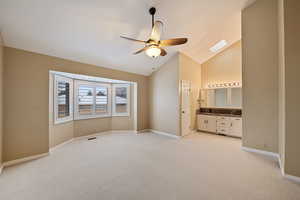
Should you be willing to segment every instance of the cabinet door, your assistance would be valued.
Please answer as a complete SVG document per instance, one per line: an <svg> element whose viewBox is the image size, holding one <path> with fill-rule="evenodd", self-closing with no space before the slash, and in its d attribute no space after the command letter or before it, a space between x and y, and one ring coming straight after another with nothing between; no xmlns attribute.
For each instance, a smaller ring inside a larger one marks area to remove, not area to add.
<svg viewBox="0 0 300 200"><path fill-rule="evenodd" d="M207 116L207 124L206 131L210 132L214 132L215 134L217 127L217 121L215 116Z"/></svg>
<svg viewBox="0 0 300 200"><path fill-rule="evenodd" d="M231 121L231 126L230 135L238 137L242 137L242 118L232 118Z"/></svg>
<svg viewBox="0 0 300 200"><path fill-rule="evenodd" d="M197 124L198 130L201 130L206 131L206 120L207 120L205 115L198 115L197 118Z"/></svg>

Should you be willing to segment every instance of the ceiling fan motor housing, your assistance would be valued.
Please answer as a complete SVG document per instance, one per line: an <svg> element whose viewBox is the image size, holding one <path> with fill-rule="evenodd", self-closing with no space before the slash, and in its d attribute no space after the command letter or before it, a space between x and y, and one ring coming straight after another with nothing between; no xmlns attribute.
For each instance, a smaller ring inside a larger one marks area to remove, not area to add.
<svg viewBox="0 0 300 200"><path fill-rule="evenodd" d="M151 7L149 10L149 12L152 16L153 15L156 13L156 8L155 7Z"/></svg>

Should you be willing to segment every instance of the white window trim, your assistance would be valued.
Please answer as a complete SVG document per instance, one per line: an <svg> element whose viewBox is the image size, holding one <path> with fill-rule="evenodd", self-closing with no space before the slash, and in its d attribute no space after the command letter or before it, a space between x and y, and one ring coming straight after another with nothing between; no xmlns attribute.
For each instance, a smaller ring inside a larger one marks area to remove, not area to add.
<svg viewBox="0 0 300 200"><path fill-rule="evenodd" d="M121 83L123 84L112 84L112 116L117 116L115 117L122 116L130 116L130 106L131 102L130 101L130 84L125 84ZM119 87L126 87L127 93L127 112L121 113L117 113L116 110L115 98L116 94L115 89Z"/></svg>
<svg viewBox="0 0 300 200"><path fill-rule="evenodd" d="M73 120L73 98L74 100L73 91L73 79L62 76L56 75L54 75L54 90L53 94L54 112L54 124L58 124L68 122ZM68 82L70 87L69 90L70 94L69 95L69 107L70 105L69 112L69 116L62 118L58 118L58 91L57 87L58 85L58 81L63 81Z"/></svg>
<svg viewBox="0 0 300 200"><path fill-rule="evenodd" d="M74 120L90 119L94 118L98 118L111 117L111 84L101 83L88 81L74 80L74 100L75 98L74 105ZM88 87L93 87L93 110L92 114L88 115L80 115L78 105L78 89L80 85L90 86ZM95 105L96 91L95 93L96 87L107 87L108 91L108 100L107 109L109 111L105 114L95 114Z"/></svg>

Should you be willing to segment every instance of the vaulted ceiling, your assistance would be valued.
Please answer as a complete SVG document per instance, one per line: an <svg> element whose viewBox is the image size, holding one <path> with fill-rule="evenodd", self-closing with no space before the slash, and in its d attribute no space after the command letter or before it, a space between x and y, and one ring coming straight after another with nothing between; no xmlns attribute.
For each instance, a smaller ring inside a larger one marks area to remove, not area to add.
<svg viewBox="0 0 300 200"><path fill-rule="evenodd" d="M17 48L76 61L114 69L147 75L151 74L152 70L168 60L168 58L178 51L182 52L200 63L215 55L208 50L213 45L220 40L225 39L230 44L241 39L241 10L255 0L25 0L0 0L0 28L6 46ZM164 27L162 39L178 37L189 37L188 44L176 47L167 47L168 56L155 59L148 57L144 54L132 55L133 52L143 47L140 43L135 43L119 38L123 35L144 40L149 37L151 26L151 17L147 11L151 6L155 6L157 10L156 18L164 22Z"/></svg>

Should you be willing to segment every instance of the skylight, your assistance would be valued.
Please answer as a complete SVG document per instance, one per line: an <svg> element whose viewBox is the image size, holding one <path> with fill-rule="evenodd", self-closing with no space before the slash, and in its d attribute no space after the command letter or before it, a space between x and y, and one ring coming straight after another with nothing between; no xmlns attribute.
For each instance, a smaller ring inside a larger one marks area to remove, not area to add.
<svg viewBox="0 0 300 200"><path fill-rule="evenodd" d="M227 41L226 40L222 40L220 41L210 48L210 51L215 53L216 52L223 48L227 45Z"/></svg>

